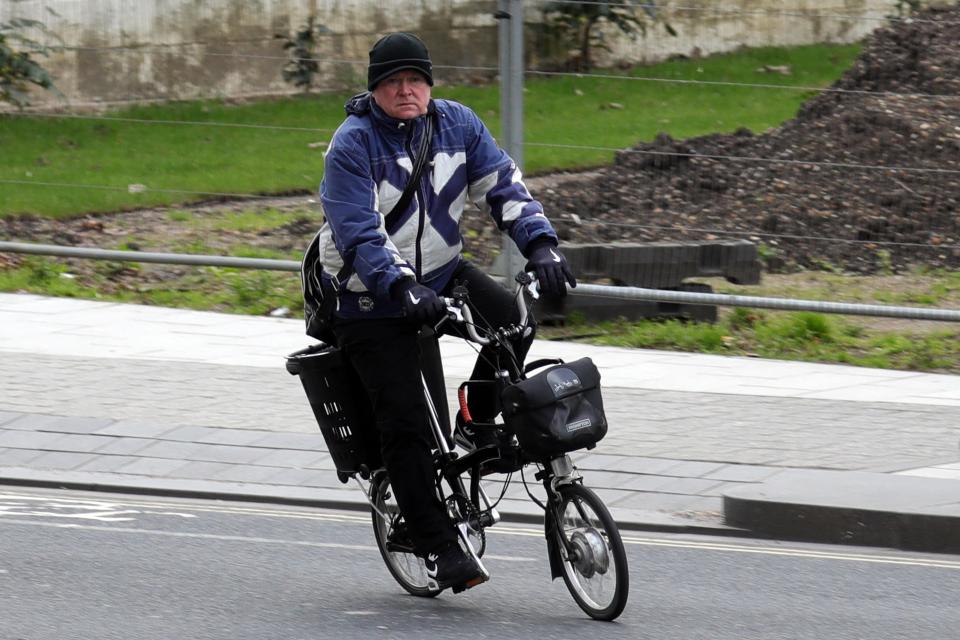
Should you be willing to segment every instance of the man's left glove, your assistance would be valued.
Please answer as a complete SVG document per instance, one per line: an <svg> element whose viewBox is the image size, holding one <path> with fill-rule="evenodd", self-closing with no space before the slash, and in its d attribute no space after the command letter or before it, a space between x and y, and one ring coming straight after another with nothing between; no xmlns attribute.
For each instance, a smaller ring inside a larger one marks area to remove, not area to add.
<svg viewBox="0 0 960 640"><path fill-rule="evenodd" d="M563 255L552 241L544 240L535 243L529 253L527 269L534 269L542 291L556 296L565 296L567 292L565 281L572 288L576 288L576 281Z"/></svg>
<svg viewBox="0 0 960 640"><path fill-rule="evenodd" d="M421 284L410 278L405 278L396 282L391 288L391 293L394 298L402 300L405 316L419 324L429 324L441 318L446 310L444 303L432 289Z"/></svg>

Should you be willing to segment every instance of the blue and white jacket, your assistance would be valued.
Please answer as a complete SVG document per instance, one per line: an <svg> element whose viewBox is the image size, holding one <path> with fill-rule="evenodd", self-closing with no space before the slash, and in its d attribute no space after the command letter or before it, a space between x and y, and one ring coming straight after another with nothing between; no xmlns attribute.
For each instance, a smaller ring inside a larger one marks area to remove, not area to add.
<svg viewBox="0 0 960 640"><path fill-rule="evenodd" d="M543 213L542 205L531 197L513 160L500 148L478 116L465 105L445 100L431 100L428 114L413 120L397 120L385 114L367 94L360 94L346 104L347 118L335 133L325 155L325 174L319 190L326 220L315 238L325 277L332 277L343 267L343 256L353 256L353 273L342 288L336 316L346 318L365 318L401 315L401 303L390 299L390 288L399 278L411 277L440 292L460 262L462 245L459 223L468 199L490 214L499 229L508 233L525 256L532 241L542 238L557 243L557 235ZM399 200L409 178L424 127L424 118L435 117L429 162L409 206L386 228L385 216Z"/></svg>

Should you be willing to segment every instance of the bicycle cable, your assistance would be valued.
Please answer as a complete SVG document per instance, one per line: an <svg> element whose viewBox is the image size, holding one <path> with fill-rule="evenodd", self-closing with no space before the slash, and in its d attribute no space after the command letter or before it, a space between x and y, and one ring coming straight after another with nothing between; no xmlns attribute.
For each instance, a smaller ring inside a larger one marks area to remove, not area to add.
<svg viewBox="0 0 960 640"><path fill-rule="evenodd" d="M514 472L509 472L503 482L503 487L501 491L500 495L497 499L489 508L491 509L495 509L503 499L511 481Z"/></svg>
<svg viewBox="0 0 960 640"><path fill-rule="evenodd" d="M547 506L540 501L530 490L525 477L524 469L525 468L521 467L521 476L524 487L528 495L533 502L539 506L542 510L547 511ZM539 463L537 466L540 467Z"/></svg>
<svg viewBox="0 0 960 640"><path fill-rule="evenodd" d="M499 368L498 365L485 355L480 347L466 336L460 334L459 336L477 353L478 357L485 362L495 371ZM494 342L497 338L496 334L492 331L479 325L475 322L468 322L461 317L460 322L465 326L472 326L477 333ZM471 309L476 310L475 306L471 305ZM464 304L469 304L469 301L464 301ZM477 311L478 315L483 316Z"/></svg>
<svg viewBox="0 0 960 640"><path fill-rule="evenodd" d="M481 321L483 321L489 329L487 329L487 335L492 339L496 339L496 332L492 330L493 323L486 319L479 309L474 306L474 310L479 317ZM500 346L504 347L504 351L509 355L510 359L517 370L522 372L522 368L514 351L508 344L501 344ZM522 289L518 289L514 299L516 303L516 295L522 295ZM473 327L477 326L475 322ZM487 362L493 366L493 363Z"/></svg>
<svg viewBox="0 0 960 640"><path fill-rule="evenodd" d="M483 359L492 369L496 370L497 368L496 364L483 354L482 349L475 343L468 338L461 335L460 337L477 353L478 357ZM475 323L469 323L463 320L463 324L467 326L471 326L479 332L484 332L487 334L482 337L491 338L492 340L492 335L484 329Z"/></svg>

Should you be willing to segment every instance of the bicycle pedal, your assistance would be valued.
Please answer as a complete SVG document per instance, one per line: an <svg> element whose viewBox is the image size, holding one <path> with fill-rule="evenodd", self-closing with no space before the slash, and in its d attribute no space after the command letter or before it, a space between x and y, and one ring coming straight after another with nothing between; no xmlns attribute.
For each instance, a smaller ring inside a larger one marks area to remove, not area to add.
<svg viewBox="0 0 960 640"><path fill-rule="evenodd" d="M489 576L483 575L478 575L478 576L460 585L452 587L452 592L456 594L479 585L485 582L489 579Z"/></svg>
<svg viewBox="0 0 960 640"><path fill-rule="evenodd" d="M388 540L385 545L388 551L395 553L415 554L415 549L412 544L407 544L396 542L390 541Z"/></svg>

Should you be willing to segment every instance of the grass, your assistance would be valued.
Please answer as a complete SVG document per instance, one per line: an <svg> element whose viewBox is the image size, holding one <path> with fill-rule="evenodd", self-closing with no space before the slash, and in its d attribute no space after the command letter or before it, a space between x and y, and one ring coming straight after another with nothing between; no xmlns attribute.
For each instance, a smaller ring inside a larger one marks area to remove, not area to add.
<svg viewBox="0 0 960 640"><path fill-rule="evenodd" d="M896 275L862 276L843 274L827 271L809 271L785 276L765 274L761 283L756 285L734 285L721 278L702 279L719 293L840 301L852 303L884 304L906 306L931 307L938 306L952 308L960 308L960 272L922 267Z"/></svg>
<svg viewBox="0 0 960 640"><path fill-rule="evenodd" d="M624 320L590 325L575 321L562 328L544 328L539 335L549 338L572 338L583 335L593 342L620 346L833 363L880 368L960 373L960 328L957 324L802 312L785 312L738 308L719 308L719 321L714 324L698 324L676 320L628 322ZM758 285L734 285L721 278L698 279L723 294L924 307L960 308L960 272L920 268L908 273L884 276L852 276L820 271L776 275L766 274Z"/></svg>
<svg viewBox="0 0 960 640"><path fill-rule="evenodd" d="M211 232L258 232L279 228L305 217L305 213L279 210L275 208L249 208L238 211L230 210L224 210L211 215L201 217L188 210L176 209L167 212L167 217L171 222L178 223L200 230Z"/></svg>
<svg viewBox="0 0 960 640"><path fill-rule="evenodd" d="M955 324L800 312L784 312L737 308L719 308L719 322L711 325L672 321L612 322L588 327L575 325L561 329L547 329L543 335L556 337L590 334L596 342L624 346L834 363L890 369L960 372L960 326ZM960 272L922 268L909 273L884 276L851 276L828 272L813 271L786 275L766 274L759 285L733 285L720 278L703 279L716 293L923 307L960 308Z"/></svg>
<svg viewBox="0 0 960 640"><path fill-rule="evenodd" d="M921 333L904 333L866 328L856 319L806 312L783 313L737 308L722 314L716 324L699 324L675 320L630 322L623 320L592 325L576 324L562 328L547 328L540 332L541 337L557 339L574 337L586 333L592 343L624 347L656 349L844 364L887 369L960 372L960 329L947 329Z"/></svg>
<svg viewBox="0 0 960 640"><path fill-rule="evenodd" d="M93 273L85 273L82 277L74 274L66 263L52 259L30 256L17 268L0 269L0 291L27 292L54 296L135 303L253 315L265 315L277 309L286 308L298 314L302 304L299 281L294 273L214 267L187 267L172 275L156 266L122 262L97 262ZM110 276L122 272L128 274L132 271L137 272L136 285L127 284L132 279L119 280ZM284 258L272 252L252 251L250 257Z"/></svg>
<svg viewBox="0 0 960 640"><path fill-rule="evenodd" d="M106 117L153 121L153 123L0 116L0 216L22 213L59 217L190 202L212 197L201 193L238 194L273 194L297 190L314 191L322 178L323 146L342 119L345 93L240 103L186 102L134 107L107 113ZM735 130L738 126L761 132L790 118L809 95L803 91L668 83L636 80L577 77L544 78L528 77L525 94L525 169L529 174L609 163L614 153L604 148L624 148L664 132L678 138ZM624 72L622 76L812 87L826 86L839 77L860 51L859 45L815 45L802 47L754 49L697 60L672 61ZM433 95L460 100L476 110L496 135L499 131L499 89L492 86L437 86ZM790 65L794 73L788 76L757 73L763 65ZM302 128L310 131L218 126L233 124ZM545 146L551 144L596 147L592 149L568 149Z"/></svg>

